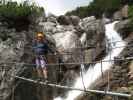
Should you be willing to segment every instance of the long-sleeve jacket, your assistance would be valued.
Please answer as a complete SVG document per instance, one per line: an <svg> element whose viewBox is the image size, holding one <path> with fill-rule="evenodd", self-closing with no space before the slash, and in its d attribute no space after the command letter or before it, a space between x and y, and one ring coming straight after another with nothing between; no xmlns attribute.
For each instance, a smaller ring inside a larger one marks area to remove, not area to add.
<svg viewBox="0 0 133 100"><path fill-rule="evenodd" d="M36 55L44 55L48 53L49 50L52 54L53 52L49 47L46 41L35 41L35 43L33 45L34 53L35 51Z"/></svg>

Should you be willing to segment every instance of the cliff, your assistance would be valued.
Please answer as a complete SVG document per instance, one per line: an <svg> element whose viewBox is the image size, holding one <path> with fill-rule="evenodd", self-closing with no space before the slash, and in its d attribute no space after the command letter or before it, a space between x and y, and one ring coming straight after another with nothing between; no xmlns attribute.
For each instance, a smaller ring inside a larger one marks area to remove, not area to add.
<svg viewBox="0 0 133 100"><path fill-rule="evenodd" d="M50 87L37 85L37 84L30 83L22 80L16 79L12 76L18 75L24 77L33 79L37 79L37 77L35 69L33 65L28 66L24 63L33 64L34 64L34 54L32 48L32 42L34 39L34 35L36 31L43 31L46 35L50 47L58 52L58 55L49 55L47 61L48 59L48 63L58 63L60 57L64 63L75 63L83 61L87 61L87 62L91 61L103 56L100 56L101 53L104 54L105 46L105 42L104 25L101 20L94 19L96 18L94 17L89 17L84 19L80 19L76 16L72 16L66 20L66 17L60 18L53 16L46 17L44 16L37 18L37 23L31 23L29 29L26 31L18 31L12 28L8 28L4 25L1 22L0 31L0 69L1 67L0 76L0 100L11 100L11 98L14 98L14 100L24 100L22 99L29 100L29 99L36 100L52 100L53 98L54 97L59 95L61 91L64 93L64 90L57 89ZM75 78L79 76L80 69L80 65L65 65L61 66L48 66L48 73L49 81L56 84L59 83L65 85L72 85ZM88 42L91 47L92 45L96 48L89 49L85 48L85 50L81 48L86 46ZM66 24L62 26L62 21L68 21L66 26ZM92 52L96 52L95 56L91 57ZM63 54L67 52L69 52L69 54ZM68 22L73 22L71 23Z"/></svg>

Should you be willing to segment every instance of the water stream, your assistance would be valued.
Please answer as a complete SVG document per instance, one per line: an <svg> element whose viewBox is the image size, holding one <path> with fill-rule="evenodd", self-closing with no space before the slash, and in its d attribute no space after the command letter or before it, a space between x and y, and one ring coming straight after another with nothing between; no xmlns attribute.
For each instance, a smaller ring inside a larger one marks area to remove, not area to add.
<svg viewBox="0 0 133 100"><path fill-rule="evenodd" d="M103 60L107 60L114 59L114 57L117 57L124 48L124 47L126 44L122 39L119 34L120 33L117 33L114 29L114 27L117 22L118 21L113 22L108 24L106 24L105 28L106 26L106 36L108 40L115 43L110 44L110 47L114 48L110 50L105 58L103 58ZM101 77L102 73L101 72L101 63L96 63L94 67L90 67L87 71L87 72L83 74L84 79L85 87L89 88L97 79ZM83 93L84 92L73 90L71 92L70 90L67 94L67 96L68 97L64 98L59 97L54 99L55 100L73 100L77 97ZM82 78L80 77L78 78L77 78L74 85L72 86L75 88L79 88L84 89L83 83L82 82ZM102 66L103 72L104 72L110 69L113 63L114 62L103 62L103 68ZM116 42L114 41L122 41L120 42ZM122 48L117 48L117 47L121 47Z"/></svg>

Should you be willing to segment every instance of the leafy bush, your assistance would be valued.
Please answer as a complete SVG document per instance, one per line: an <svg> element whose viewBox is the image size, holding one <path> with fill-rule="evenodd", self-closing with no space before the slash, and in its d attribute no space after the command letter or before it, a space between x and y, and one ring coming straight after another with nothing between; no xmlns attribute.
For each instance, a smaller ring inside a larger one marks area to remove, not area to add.
<svg viewBox="0 0 133 100"><path fill-rule="evenodd" d="M82 7L78 7L77 9L70 12L66 13L66 15L76 15L82 17L90 16L93 15L99 18L100 17L102 17L103 13L107 15L109 17L111 17L112 13L113 13L117 10L122 6L122 4L121 0L95 0L88 5L89 6Z"/></svg>
<svg viewBox="0 0 133 100"><path fill-rule="evenodd" d="M17 29L21 27L21 29L24 25L25 29L27 27L28 29L28 25L30 24L29 16L33 15L31 14L40 15L43 11L44 13L44 9L41 7L39 7L34 4L28 5L30 4L26 1L23 1L25 2L19 4L16 2L14 2L2 0L3 2L0 3L0 20L1 22L5 22L7 23L9 28L11 27L15 27Z"/></svg>

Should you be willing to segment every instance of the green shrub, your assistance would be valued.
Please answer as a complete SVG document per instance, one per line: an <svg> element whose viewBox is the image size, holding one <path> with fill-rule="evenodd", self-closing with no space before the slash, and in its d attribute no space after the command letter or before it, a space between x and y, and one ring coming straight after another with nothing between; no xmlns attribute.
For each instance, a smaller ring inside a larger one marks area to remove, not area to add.
<svg viewBox="0 0 133 100"><path fill-rule="evenodd" d="M77 9L70 12L66 13L66 15L76 15L82 17L91 16L91 15L95 16L99 18L100 17L102 17L103 13L107 15L108 17L112 17L111 16L116 10L120 9L122 5L121 0L95 0L88 5L89 6L82 7L78 7Z"/></svg>
<svg viewBox="0 0 133 100"><path fill-rule="evenodd" d="M26 1L23 1L25 2L19 4L16 2L1 0L5 2L1 2L0 5L0 20L1 22L5 22L7 23L9 28L11 27L15 27L17 29L21 27L22 28L23 26L27 27L28 30L28 25L30 24L29 15L30 17L33 13L34 14L39 16L43 11L44 13L44 9L41 7L39 7L34 4L28 5L30 4Z"/></svg>

